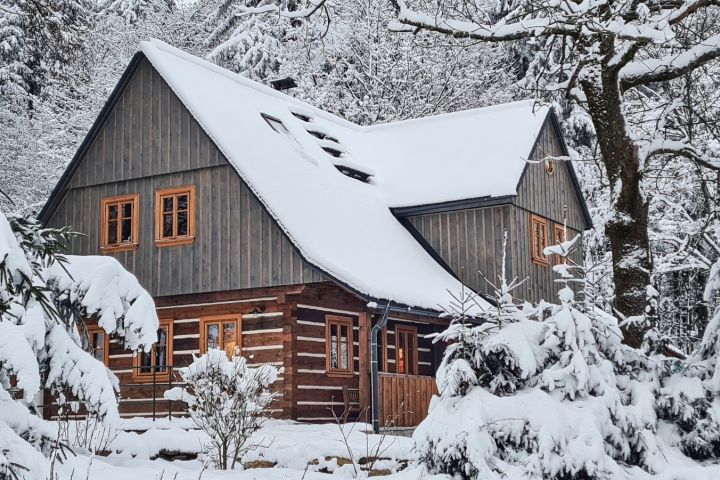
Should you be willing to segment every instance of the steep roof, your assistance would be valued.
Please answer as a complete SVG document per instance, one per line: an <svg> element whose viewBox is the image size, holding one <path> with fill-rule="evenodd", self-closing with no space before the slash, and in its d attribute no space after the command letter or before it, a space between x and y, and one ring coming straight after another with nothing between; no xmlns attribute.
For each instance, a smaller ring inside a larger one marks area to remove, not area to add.
<svg viewBox="0 0 720 480"><path fill-rule="evenodd" d="M412 307L435 309L450 303L450 292L457 293L462 286L414 238L393 215L390 208L478 197L514 195L535 141L550 110L527 101L426 118L367 127L359 126L154 39L140 44L140 50L192 114L308 262L355 291L375 299L387 299ZM365 183L340 173L339 168L369 182Z"/></svg>

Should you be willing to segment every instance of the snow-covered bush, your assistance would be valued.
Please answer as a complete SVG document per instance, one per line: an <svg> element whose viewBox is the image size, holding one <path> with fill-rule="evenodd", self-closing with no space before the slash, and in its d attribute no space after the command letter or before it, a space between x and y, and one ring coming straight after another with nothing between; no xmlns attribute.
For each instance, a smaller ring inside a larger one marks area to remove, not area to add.
<svg viewBox="0 0 720 480"><path fill-rule="evenodd" d="M616 319L595 309L578 306L568 283L573 280L570 266L560 263L556 268L565 284L560 293L560 305L544 305L533 313L526 309L511 322L490 329L484 324L469 326L469 320L454 318L450 328L438 338L453 341L446 352L437 377L440 396L432 400L428 418L415 430L414 439L420 456L432 470L468 478L496 479L520 474L539 479L618 478L621 471L620 462L651 469L657 452L653 434L656 424L652 383L642 383L650 368L638 352L622 344L622 335ZM545 254L566 255L572 243L564 247ZM532 320L533 314L542 315L546 310L551 315L543 321ZM488 312L481 321L492 320L496 313Z"/></svg>
<svg viewBox="0 0 720 480"><path fill-rule="evenodd" d="M47 479L50 473L50 464L47 458L59 444L57 426L40 418L35 404L38 394L47 389L59 399L71 397L86 409L89 415L108 423L118 418L116 395L117 379L103 364L81 348L80 332L85 329L84 320L95 315L107 333L117 335L125 347L133 349L148 348L155 342L158 322L152 298L112 257L77 257L60 255L70 236L69 229L45 229L30 218L8 218L0 211L0 478Z"/></svg>
<svg viewBox="0 0 720 480"><path fill-rule="evenodd" d="M183 380L186 384L185 388L177 387L165 393L165 398L187 402L190 416L196 425L209 435L209 443L202 448L218 469L234 469L237 461L253 446L249 442L253 433L259 430L268 417L268 408L275 396L271 388L277 377L278 369L270 365L249 366L244 357L234 356L229 360L224 350L209 349L207 353L195 359L193 363L180 371Z"/></svg>

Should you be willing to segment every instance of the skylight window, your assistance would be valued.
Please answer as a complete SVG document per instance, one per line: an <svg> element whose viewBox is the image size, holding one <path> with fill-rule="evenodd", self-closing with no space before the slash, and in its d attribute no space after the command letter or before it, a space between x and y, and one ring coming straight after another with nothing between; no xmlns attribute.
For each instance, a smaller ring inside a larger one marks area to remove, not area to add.
<svg viewBox="0 0 720 480"><path fill-rule="evenodd" d="M311 122L311 120L312 120L310 116L302 113L296 112L291 112L295 117L305 122Z"/></svg>
<svg viewBox="0 0 720 480"><path fill-rule="evenodd" d="M272 129L283 137L285 141L289 143L291 147L297 150L303 150L300 144L291 133L280 119L271 116L264 113L260 114Z"/></svg>

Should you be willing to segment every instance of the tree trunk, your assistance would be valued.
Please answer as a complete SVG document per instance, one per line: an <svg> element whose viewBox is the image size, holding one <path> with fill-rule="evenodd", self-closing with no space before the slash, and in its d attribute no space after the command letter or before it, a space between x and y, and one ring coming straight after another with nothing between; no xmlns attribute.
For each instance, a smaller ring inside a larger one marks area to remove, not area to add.
<svg viewBox="0 0 720 480"><path fill-rule="evenodd" d="M644 314L646 303L646 289L650 282L651 265L648 232L648 204L641 191L642 176L638 149L628 134L622 111L621 94L616 72L606 66L590 74L581 82L588 101L588 110L596 130L599 149L611 185L614 214L605 228L611 247L613 262L613 276L615 288L615 308L626 317L638 317ZM632 322L623 329L626 344L635 347L639 347L649 326L644 322Z"/></svg>

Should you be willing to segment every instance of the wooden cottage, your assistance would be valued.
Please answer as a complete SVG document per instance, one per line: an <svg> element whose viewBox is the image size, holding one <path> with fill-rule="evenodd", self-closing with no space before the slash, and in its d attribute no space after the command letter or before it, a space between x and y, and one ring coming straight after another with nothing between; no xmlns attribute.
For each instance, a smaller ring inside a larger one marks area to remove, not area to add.
<svg viewBox="0 0 720 480"><path fill-rule="evenodd" d="M86 235L74 239L71 253L81 255L109 254L117 258L155 298L160 324L157 343L151 353L133 354L98 329L90 327L89 347L121 380L121 415L163 415L183 408L162 399L162 392L178 381L177 370L211 347L239 352L253 363L268 362L284 368L276 386L281 395L274 407L276 416L307 421L328 421L348 410L363 411L370 405L370 332L389 301L389 321L380 338L380 419L398 425L415 425L425 414L442 352L425 337L448 324L439 311L462 284L484 294L489 288L477 272L496 279L504 229L509 234L508 275L531 278L519 295L528 300L553 299L557 292L551 267L557 259L544 257L541 250L560 236L566 223L569 237L590 227L589 218L571 164L546 158L566 154L552 111L526 102L363 128L155 40L141 45L41 213L41 220L51 226L69 225Z"/></svg>

